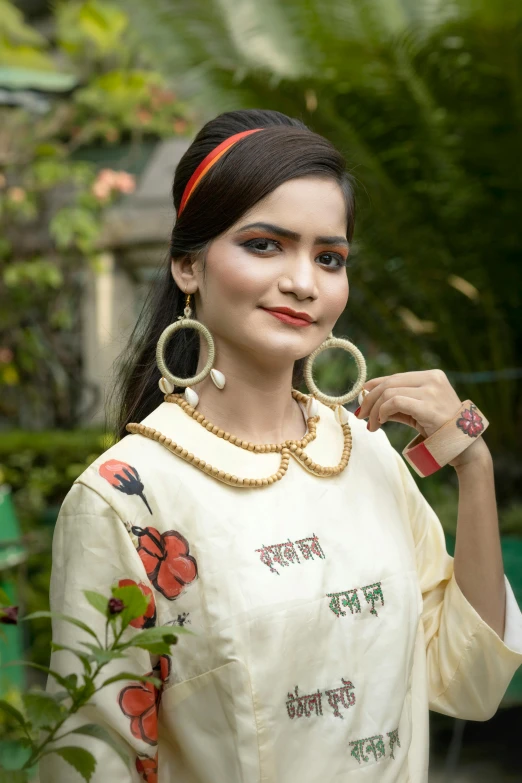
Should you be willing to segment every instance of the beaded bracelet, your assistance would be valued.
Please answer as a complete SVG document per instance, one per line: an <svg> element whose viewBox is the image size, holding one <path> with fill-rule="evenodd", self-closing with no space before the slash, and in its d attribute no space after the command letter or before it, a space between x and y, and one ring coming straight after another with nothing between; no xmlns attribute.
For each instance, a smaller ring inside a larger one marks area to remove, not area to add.
<svg viewBox="0 0 522 783"><path fill-rule="evenodd" d="M469 399L460 404L459 408L455 415L430 436L426 438L419 434L404 448L402 454L419 476L424 477L429 476L453 460L469 446L479 436L487 429L490 424L477 407Z"/></svg>

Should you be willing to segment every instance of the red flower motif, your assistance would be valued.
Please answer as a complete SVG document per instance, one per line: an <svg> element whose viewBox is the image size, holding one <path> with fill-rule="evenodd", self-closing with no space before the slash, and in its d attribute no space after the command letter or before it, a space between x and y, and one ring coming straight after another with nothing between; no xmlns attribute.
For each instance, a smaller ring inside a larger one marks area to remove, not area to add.
<svg viewBox="0 0 522 783"><path fill-rule="evenodd" d="M146 783L158 783L158 755L157 753L153 759L147 758L136 758L136 769Z"/></svg>
<svg viewBox="0 0 522 783"><path fill-rule="evenodd" d="M154 667L154 672L157 677L158 675L163 684L169 681L171 670L171 658L167 655L161 655L157 663Z"/></svg>
<svg viewBox="0 0 522 783"><path fill-rule="evenodd" d="M465 408L461 414L461 418L456 421L456 426L469 436L473 438L478 436L484 429L483 419L476 411L476 407L472 403L469 409Z"/></svg>
<svg viewBox="0 0 522 783"><path fill-rule="evenodd" d="M134 737L143 741L150 745L156 745L158 738L157 716L161 697L161 690L155 687L153 683L143 682L137 682L132 685L124 687L120 692L118 698L119 704L124 714L131 719L130 728ZM170 674L170 657L161 655L158 662L149 676L159 676L163 683L167 681Z"/></svg>
<svg viewBox="0 0 522 783"><path fill-rule="evenodd" d="M120 579L118 583L118 587L136 585L149 600L147 609L142 616L131 621L130 625L135 628L141 629L153 627L156 621L156 609L154 597L152 590L147 585L142 582L138 583L131 579Z"/></svg>
<svg viewBox="0 0 522 783"><path fill-rule="evenodd" d="M137 495L142 499L151 515L152 511L144 494L144 486L136 469L125 462L113 459L102 464L99 468L99 474L111 484L111 486L128 495Z"/></svg>
<svg viewBox="0 0 522 783"><path fill-rule="evenodd" d="M152 683L144 682L139 682L133 685L123 688L119 695L119 704L125 715L131 719L130 729L133 736L151 745L157 744L158 735L157 722L157 704L159 691Z"/></svg>
<svg viewBox="0 0 522 783"><path fill-rule="evenodd" d="M189 584L197 578L197 562L189 553L189 545L187 541L178 531L170 530L161 535L154 527L132 527L132 532L139 537L139 545L137 550L145 567L148 576L154 587L168 599L173 600L180 595L185 585Z"/></svg>

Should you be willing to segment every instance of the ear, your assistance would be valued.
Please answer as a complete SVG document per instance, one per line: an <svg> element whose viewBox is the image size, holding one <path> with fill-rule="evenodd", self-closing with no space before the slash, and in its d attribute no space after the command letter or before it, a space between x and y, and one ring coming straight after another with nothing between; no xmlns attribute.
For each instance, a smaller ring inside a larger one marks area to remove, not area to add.
<svg viewBox="0 0 522 783"><path fill-rule="evenodd" d="M194 268L195 262L188 254L179 258L171 258L171 272L174 280L182 291L187 294L194 294L198 288L197 276Z"/></svg>

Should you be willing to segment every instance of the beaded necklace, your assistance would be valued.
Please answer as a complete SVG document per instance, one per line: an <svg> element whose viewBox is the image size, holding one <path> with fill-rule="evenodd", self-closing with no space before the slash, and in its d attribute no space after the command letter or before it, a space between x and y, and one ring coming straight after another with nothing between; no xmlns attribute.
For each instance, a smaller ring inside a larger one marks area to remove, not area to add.
<svg viewBox="0 0 522 783"><path fill-rule="evenodd" d="M310 416L307 420L308 432L301 440L287 440L279 444L254 444L236 437L213 424L187 402L181 394L167 394L164 401L178 404L186 414L190 416L208 431L238 447L256 453L269 453L274 452L282 454L279 470L265 478L241 478L220 469L197 457L185 448L155 429L139 423L129 423L126 427L127 431L133 434L139 434L158 442L174 453L212 477L231 486L255 488L264 487L280 481L287 472L290 456L313 475L324 478L338 475L345 469L350 458L352 443L351 429L348 422L340 423L343 433L343 450L340 462L335 466L322 466L315 462L305 451L306 446L316 438L316 431L320 416ZM311 397L293 389L292 396L298 402L308 403Z"/></svg>

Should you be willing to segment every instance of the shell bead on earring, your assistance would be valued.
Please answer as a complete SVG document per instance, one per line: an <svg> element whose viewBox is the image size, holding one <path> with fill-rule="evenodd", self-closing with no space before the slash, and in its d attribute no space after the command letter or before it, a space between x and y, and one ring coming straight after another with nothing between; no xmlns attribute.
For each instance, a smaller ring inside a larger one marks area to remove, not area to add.
<svg viewBox="0 0 522 783"><path fill-rule="evenodd" d="M159 382L159 387L164 394L171 394L176 386L186 387L184 394L185 400L194 408L198 405L199 398L196 392L190 387L202 381L210 374L213 381L217 388L222 389L226 383L224 374L213 368L215 356L215 349L213 337L207 327L195 319L191 318L192 312L190 305L190 294L186 294L186 304L183 315L179 316L177 320L165 328L158 341L156 351L156 362L162 376ZM167 367L164 356L166 344L177 331L187 328L192 328L200 332L207 341L208 349L207 361L203 369L195 376L188 378L181 378L172 374Z"/></svg>
<svg viewBox="0 0 522 783"><path fill-rule="evenodd" d="M199 397L195 391L192 388L188 387L185 389L184 396L185 400L193 407L195 408L199 401Z"/></svg>
<svg viewBox="0 0 522 783"><path fill-rule="evenodd" d="M358 402L361 407L365 398L369 392L365 389L362 389L358 396Z"/></svg>
<svg viewBox="0 0 522 783"><path fill-rule="evenodd" d="M210 376L216 387L220 390L224 388L226 381L224 374L218 370L213 368L210 372Z"/></svg>
<svg viewBox="0 0 522 783"><path fill-rule="evenodd" d="M348 413L346 409L342 405L338 405L335 410L335 417L338 422L342 425L348 423L349 419Z"/></svg>
<svg viewBox="0 0 522 783"><path fill-rule="evenodd" d="M158 385L161 391L165 394L169 394L173 393L174 387L174 385L164 377L163 377L159 380Z"/></svg>
<svg viewBox="0 0 522 783"><path fill-rule="evenodd" d="M316 399L310 396L307 408L307 412L309 417L314 417L319 416L319 405Z"/></svg>

